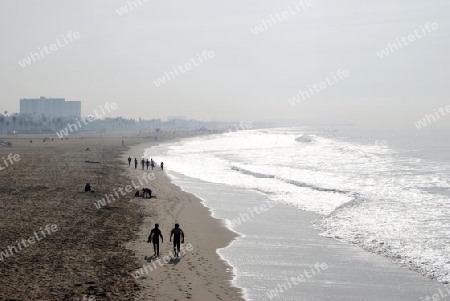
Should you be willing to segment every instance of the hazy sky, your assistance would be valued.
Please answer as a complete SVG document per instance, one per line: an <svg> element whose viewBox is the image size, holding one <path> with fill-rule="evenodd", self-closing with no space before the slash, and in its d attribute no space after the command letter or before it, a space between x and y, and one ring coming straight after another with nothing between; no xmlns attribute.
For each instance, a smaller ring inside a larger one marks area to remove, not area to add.
<svg viewBox="0 0 450 301"><path fill-rule="evenodd" d="M310 7L291 0L165 1L159 0L109 1L77 0L22 0L4 1L0 3L0 110L19 112L19 99L43 96L82 100L82 115L87 115L107 102L116 102L119 108L108 116L163 118L169 115L182 115L203 120L244 120L249 121L283 119L293 119L311 122L345 122L383 124L412 124L440 107L450 105L448 82L450 66L449 51L450 0L311 0ZM287 101L302 91L326 81L327 76L333 83L293 106ZM175 67L189 63L193 59L197 65L158 87L154 82ZM44 45L50 53L24 67L19 64L33 52L43 51ZM200 64L197 56L205 50L214 52L214 57ZM255 35L252 30L264 20L270 20L271 15L276 22L266 21L267 28ZM339 69L348 70L349 76L337 81L332 79ZM400 40L412 34L420 37L406 45ZM450 126L450 115L435 123L439 126ZM64 41L69 32L78 32L80 38ZM428 22L437 24L439 28L422 32ZM402 48L385 49L388 44L402 43ZM382 59L376 54L383 49L391 53ZM129 7L127 12L118 13L121 7Z"/></svg>

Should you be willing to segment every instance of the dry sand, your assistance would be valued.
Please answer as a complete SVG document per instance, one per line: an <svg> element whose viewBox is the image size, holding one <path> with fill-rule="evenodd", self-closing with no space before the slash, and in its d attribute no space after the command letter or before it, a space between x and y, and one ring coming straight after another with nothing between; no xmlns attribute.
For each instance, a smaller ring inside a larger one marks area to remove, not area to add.
<svg viewBox="0 0 450 301"><path fill-rule="evenodd" d="M155 170L155 180L148 185L158 197L154 200L134 199L134 193L128 193L98 210L94 205L96 201L131 183L131 177L139 177L142 171L136 170L127 171L128 167L123 158L131 154L142 154L143 147L139 146L128 152L128 146L146 141L154 141L154 137L86 139L58 140L43 142L42 138L35 137L28 139L12 139L13 147L0 147L0 158L18 154L21 159L0 171L0 252L9 253L0 262L0 300L83 300L130 300L216 300L240 300L240 291L230 286L231 274L217 256L216 249L227 245L235 235L221 226L218 220L213 219L199 200L175 187L160 170ZM133 271L148 263L145 259L153 254L152 246L146 243L148 232L154 222L159 222L165 238L159 253L164 256L172 249L168 241L171 227L176 220L186 232L186 244L191 243L193 250L181 256L179 261L169 263L138 279L132 276ZM44 237L40 230L47 225L56 225L57 230ZM87 181L96 188L94 193L84 193L84 186ZM28 240L36 232L41 239L22 244L22 239ZM2 158L0 168L6 167Z"/></svg>

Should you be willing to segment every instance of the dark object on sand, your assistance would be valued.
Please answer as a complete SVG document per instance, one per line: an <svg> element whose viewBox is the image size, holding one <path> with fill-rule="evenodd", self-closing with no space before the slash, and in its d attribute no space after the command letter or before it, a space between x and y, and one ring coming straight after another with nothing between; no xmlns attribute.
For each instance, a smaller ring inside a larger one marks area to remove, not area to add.
<svg viewBox="0 0 450 301"><path fill-rule="evenodd" d="M86 151L90 151L89 147L84 150Z"/></svg>
<svg viewBox="0 0 450 301"><path fill-rule="evenodd" d="M147 188L143 188L142 190L137 190L135 193L135 197L152 198L156 198L156 197L154 194L152 197L152 192L151 190ZM146 197L147 196L149 197Z"/></svg>
<svg viewBox="0 0 450 301"><path fill-rule="evenodd" d="M5 141L1 140L0 141L0 146L12 147L12 143L10 142Z"/></svg>
<svg viewBox="0 0 450 301"><path fill-rule="evenodd" d="M85 163L102 163L97 161L92 161L86 160Z"/></svg>
<svg viewBox="0 0 450 301"><path fill-rule="evenodd" d="M143 188L142 190L143 192L143 196L145 199L147 194L149 197L147 198L151 198L152 196L152 192L151 190L147 188Z"/></svg>
<svg viewBox="0 0 450 301"><path fill-rule="evenodd" d="M91 191L89 192L94 192L93 186L92 188L88 182L85 186L85 192Z"/></svg>

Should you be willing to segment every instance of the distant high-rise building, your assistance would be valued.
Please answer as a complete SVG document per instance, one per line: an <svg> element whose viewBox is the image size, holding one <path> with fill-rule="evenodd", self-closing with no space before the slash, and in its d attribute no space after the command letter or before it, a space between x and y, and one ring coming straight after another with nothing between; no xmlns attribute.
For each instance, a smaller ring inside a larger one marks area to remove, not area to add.
<svg viewBox="0 0 450 301"><path fill-rule="evenodd" d="M63 98L48 98L41 96L40 98L32 99L20 99L20 114L29 114L38 117L43 115L50 118L69 117L81 118L81 101L67 101Z"/></svg>
<svg viewBox="0 0 450 301"><path fill-rule="evenodd" d="M168 116L167 119L168 122L172 122L176 120L186 121L184 120L186 120L186 116Z"/></svg>

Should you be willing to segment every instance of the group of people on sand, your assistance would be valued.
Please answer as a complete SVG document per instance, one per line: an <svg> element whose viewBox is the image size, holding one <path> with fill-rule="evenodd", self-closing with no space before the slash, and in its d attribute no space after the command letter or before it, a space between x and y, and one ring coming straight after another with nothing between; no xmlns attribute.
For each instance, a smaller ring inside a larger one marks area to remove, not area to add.
<svg viewBox="0 0 450 301"><path fill-rule="evenodd" d="M173 243L174 249L174 253L176 257L179 257L180 251L181 243L184 243L184 233L182 229L180 228L178 223L176 223L175 228L171 229L170 242L172 241L172 237L174 237ZM163 244L163 236L159 228L159 224L157 222L154 227L151 231L148 238L147 243L153 242L154 251L154 255L155 257L159 257L159 239L161 236L161 241Z"/></svg>
<svg viewBox="0 0 450 301"><path fill-rule="evenodd" d="M151 157L150 162L147 157L147 159L142 158L141 161L142 170L144 170L146 165L148 171L149 166L151 166L152 170L155 168L155 162ZM138 163L138 161L136 157L134 160L135 169L137 169ZM160 166L160 167L162 171L164 167L164 163L162 162L161 161ZM129 166L131 167L131 162L132 160L130 156L128 159Z"/></svg>
<svg viewBox="0 0 450 301"><path fill-rule="evenodd" d="M148 188L144 188L141 190L136 191L135 196L138 197L142 196L144 198L152 198L152 197L152 190ZM153 196L155 199L156 197L157 196ZM141 192L142 190L142 194Z"/></svg>

